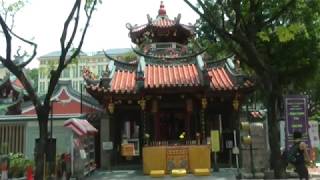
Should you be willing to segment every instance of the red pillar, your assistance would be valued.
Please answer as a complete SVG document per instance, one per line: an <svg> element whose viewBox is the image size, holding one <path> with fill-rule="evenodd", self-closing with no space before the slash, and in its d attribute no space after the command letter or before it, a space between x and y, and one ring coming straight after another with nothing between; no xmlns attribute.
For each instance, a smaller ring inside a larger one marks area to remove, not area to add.
<svg viewBox="0 0 320 180"><path fill-rule="evenodd" d="M186 136L189 141L191 137L190 126L191 112L189 111L187 111L186 115L185 124Z"/></svg>
<svg viewBox="0 0 320 180"><path fill-rule="evenodd" d="M156 141L160 140L160 116L158 110L158 102L157 100L153 100L152 103L152 110L151 110L154 116L154 140Z"/></svg>
<svg viewBox="0 0 320 180"><path fill-rule="evenodd" d="M190 122L192 114L193 107L193 103L192 99L187 99L186 102L186 117L185 124L186 136L189 141L191 138L190 126Z"/></svg>

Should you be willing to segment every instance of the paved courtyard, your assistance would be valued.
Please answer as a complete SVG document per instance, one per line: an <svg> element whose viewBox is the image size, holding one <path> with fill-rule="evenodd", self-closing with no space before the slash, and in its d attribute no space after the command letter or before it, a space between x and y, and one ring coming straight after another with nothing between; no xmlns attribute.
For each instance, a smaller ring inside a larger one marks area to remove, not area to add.
<svg viewBox="0 0 320 180"><path fill-rule="evenodd" d="M141 171L131 170L119 170L115 171L98 171L89 177L86 178L86 180L128 180L126 179L135 180L141 180L156 179L158 178L153 178L149 176L145 176ZM236 178L236 170L234 169L220 169L220 171L218 172L213 172L211 176L195 176L191 174L188 175L183 177L173 177L169 175L167 175L163 178L160 179L176 179L191 180L197 178L195 179L210 180L214 179L217 180L235 180Z"/></svg>
<svg viewBox="0 0 320 180"><path fill-rule="evenodd" d="M113 171L97 171L95 172L90 176L84 179L89 180L140 180L158 179L160 178L151 178L153 177L143 175L142 171L138 170L115 170ZM212 172L211 176L195 176L191 174L186 175L188 176L178 177L173 177L169 175L166 175L165 177L159 179L170 179L185 180L199 179L204 180L236 180L237 169L228 168L224 168L226 169L220 169L219 172ZM309 168L310 178L312 180L319 180L320 178L320 172L319 168L311 168L310 170ZM298 178L289 178L286 180L295 180Z"/></svg>

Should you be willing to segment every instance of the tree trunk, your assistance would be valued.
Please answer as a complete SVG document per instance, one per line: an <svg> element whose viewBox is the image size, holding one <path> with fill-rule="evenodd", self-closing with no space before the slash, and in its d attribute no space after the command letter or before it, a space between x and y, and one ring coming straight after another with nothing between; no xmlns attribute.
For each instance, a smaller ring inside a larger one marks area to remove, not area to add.
<svg viewBox="0 0 320 180"><path fill-rule="evenodd" d="M43 112L39 114L38 113L39 133L39 141L37 145L36 143L36 167L35 180L42 180L45 178L44 176L46 164L45 161L47 161L46 158L46 150L48 139L48 123L47 125L48 119L48 114Z"/></svg>
<svg viewBox="0 0 320 180"><path fill-rule="evenodd" d="M271 167L274 171L274 178L278 179L284 177L284 170L279 161L281 159L280 144L279 125L277 117L277 96L275 93L271 92L268 99L268 119L269 129L268 127L269 135L269 140L271 153L270 158Z"/></svg>

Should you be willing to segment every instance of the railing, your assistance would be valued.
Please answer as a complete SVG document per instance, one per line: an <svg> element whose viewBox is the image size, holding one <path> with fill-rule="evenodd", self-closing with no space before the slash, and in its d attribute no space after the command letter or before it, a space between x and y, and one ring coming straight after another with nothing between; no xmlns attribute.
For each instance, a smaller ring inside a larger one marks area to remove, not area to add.
<svg viewBox="0 0 320 180"><path fill-rule="evenodd" d="M184 45L177 43L173 42L170 42L166 43L154 43L145 45L143 48L144 53L149 54L147 55L163 56L168 57L166 56L173 57L177 57L182 56L188 54L188 47Z"/></svg>
<svg viewBox="0 0 320 180"><path fill-rule="evenodd" d="M14 153L23 153L24 149L25 126L24 124L23 124L0 124L0 153L7 154L11 152Z"/></svg>
<svg viewBox="0 0 320 180"><path fill-rule="evenodd" d="M158 49L158 50L162 49L166 49L170 48L179 50L180 49L187 48L186 46L175 42L164 42L160 43L154 43L150 44L151 50Z"/></svg>
<svg viewBox="0 0 320 180"><path fill-rule="evenodd" d="M11 98L6 98L4 99L0 98L0 104L6 104L14 102L13 101Z"/></svg>

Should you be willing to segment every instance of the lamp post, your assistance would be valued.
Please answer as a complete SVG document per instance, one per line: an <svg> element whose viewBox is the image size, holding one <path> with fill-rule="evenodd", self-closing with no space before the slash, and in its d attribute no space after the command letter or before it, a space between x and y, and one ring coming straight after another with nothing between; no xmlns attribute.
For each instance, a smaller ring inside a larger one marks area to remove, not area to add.
<svg viewBox="0 0 320 180"><path fill-rule="evenodd" d="M50 138L48 142L48 149L50 149L51 150L46 152L49 153L47 157L48 159L50 170L50 176L52 176L54 172L53 170L55 169L55 165L56 147L56 141L57 140L53 139L53 108L54 102L60 102L58 98L57 100L56 98L50 101L51 114L50 121Z"/></svg>
<svg viewBox="0 0 320 180"><path fill-rule="evenodd" d="M50 125L50 137L52 140L53 136L53 108L54 102L59 102L59 100L58 99L54 99L49 102L51 102L51 106L50 104L51 108L50 106L51 110Z"/></svg>
<svg viewBox="0 0 320 180"><path fill-rule="evenodd" d="M53 101L51 101L51 106L50 104L51 110L50 125L50 137L52 140L53 134Z"/></svg>

